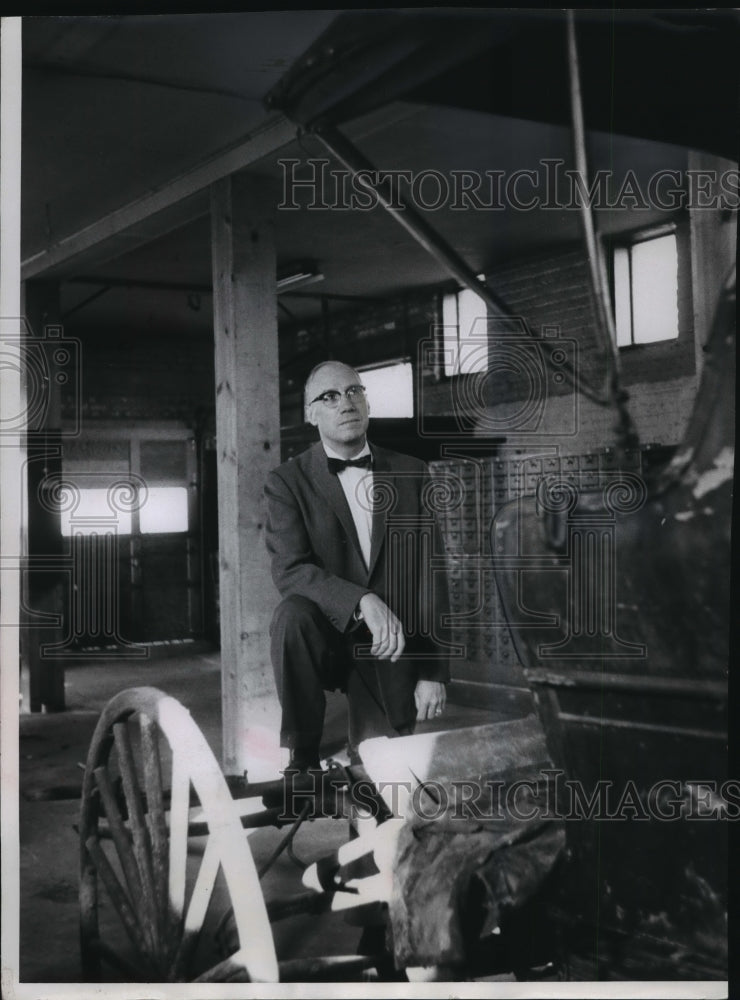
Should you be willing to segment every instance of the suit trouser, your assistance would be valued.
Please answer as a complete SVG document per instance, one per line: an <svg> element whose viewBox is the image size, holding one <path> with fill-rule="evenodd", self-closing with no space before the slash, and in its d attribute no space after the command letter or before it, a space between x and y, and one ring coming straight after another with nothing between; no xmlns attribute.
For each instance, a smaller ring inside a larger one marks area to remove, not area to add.
<svg viewBox="0 0 740 1000"><path fill-rule="evenodd" d="M325 690L343 690L348 696L350 752L355 751L363 739L383 735L392 736L408 734L413 731L416 712L414 698L416 672L412 664L398 661L394 664L372 658L363 658L356 649L360 645L369 646L373 639L365 626L345 635L338 632L315 603L298 595L287 598L276 608L271 627L271 654L277 689L282 708L281 745L293 748L318 748L321 740L326 703ZM379 671L395 671L389 679L392 683L379 684Z"/></svg>

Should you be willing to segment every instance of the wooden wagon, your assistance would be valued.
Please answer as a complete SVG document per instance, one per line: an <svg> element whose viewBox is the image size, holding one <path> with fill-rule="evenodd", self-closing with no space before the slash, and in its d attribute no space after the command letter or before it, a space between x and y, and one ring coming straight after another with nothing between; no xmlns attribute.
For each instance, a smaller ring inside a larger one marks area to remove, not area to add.
<svg viewBox="0 0 740 1000"><path fill-rule="evenodd" d="M564 844L563 828L551 823L513 823L495 819L483 828L469 808L469 788L552 767L537 718L402 738L368 740L361 748L368 767L346 767L334 762L312 783L226 781L204 737L183 705L155 688L134 688L121 692L104 708L90 746L83 787L81 817L80 927L83 968L87 977L153 981L259 981L372 978L402 979L451 973L455 978L482 975L502 968L499 920L486 930L487 947L481 946L482 919L472 933L469 904L476 874L496 852L496 877L513 864L520 872L524 863L530 873L522 899L530 896L561 854ZM350 911L365 928L359 954L278 961L271 925L288 916ZM348 821L348 842L315 861L302 876L306 890L286 898L265 900L260 880L283 851L289 851L303 822L326 816ZM245 831L267 826L288 828L258 872ZM439 808L439 793L458 788L463 798ZM450 966L465 966L471 958L475 967L449 973ZM396 947L386 933L395 927ZM406 890L396 891L406 872Z"/></svg>

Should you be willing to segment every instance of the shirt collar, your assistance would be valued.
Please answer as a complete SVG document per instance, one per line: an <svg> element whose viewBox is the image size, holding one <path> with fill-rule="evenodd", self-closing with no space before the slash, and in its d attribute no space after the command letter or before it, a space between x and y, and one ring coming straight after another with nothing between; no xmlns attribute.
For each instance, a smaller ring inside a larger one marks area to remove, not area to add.
<svg viewBox="0 0 740 1000"><path fill-rule="evenodd" d="M328 457L343 460L344 457L331 448L325 443L322 440L322 445L327 456ZM364 456L368 454L372 455L367 438L364 447L356 454L351 456L351 459L356 459Z"/></svg>

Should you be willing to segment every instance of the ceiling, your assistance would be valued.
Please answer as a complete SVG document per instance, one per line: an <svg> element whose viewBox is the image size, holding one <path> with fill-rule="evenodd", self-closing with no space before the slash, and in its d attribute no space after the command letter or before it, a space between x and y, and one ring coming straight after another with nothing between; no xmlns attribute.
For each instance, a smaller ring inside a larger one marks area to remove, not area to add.
<svg viewBox="0 0 740 1000"><path fill-rule="evenodd" d="M327 11L24 19L22 256L28 273L61 277L63 318L76 330L209 336L212 328L208 186L182 186L185 196L148 217L119 226L116 215L166 193L173 181L220 168L232 152L256 146L281 119L281 106L266 107L264 99L277 94L295 120L319 116L339 127L377 168L441 172L536 171L536 184L526 181L521 192L546 198L543 157L572 165L562 21L542 10L538 19L476 11L473 26L421 10L385 13L385 22ZM720 57L735 22L626 23L617 17L618 32L601 19L586 38L584 61L599 74L604 38L619 42L627 66L631 40L665 38L667 48L652 50L652 85L629 120L620 100L610 120L601 113L608 96L584 85L587 124L600 124L587 135L590 166L621 178L631 169L642 186L656 170L686 170L686 134L714 152L727 151L725 103L736 104L737 94L718 93L725 78L704 80L718 123L708 109L676 105L666 124L665 78L690 79L689 67L674 64L674 57L691 50L704 68L705 50L720 74L730 72ZM276 211L278 269L297 259L316 260L325 280L281 299L280 322L301 322L320 314L319 294L331 296L332 309L350 306L350 295L377 299L448 280L448 274L384 210L307 209L308 193L295 194L301 209ZM449 204L423 215L476 272L489 270L517 255L579 240L579 214L571 210L452 210ZM297 136L291 124L281 146L268 141L238 169L272 179L279 202L286 172L281 161L330 158L318 137L309 131ZM633 213L621 210L599 212L601 229L612 232L634 225ZM84 252L65 260L66 248L89 232L97 234ZM98 239L102 220L113 220L115 237ZM513 68L527 38L531 41L527 65ZM640 63L627 76L645 85L645 67ZM654 208L640 214L644 224L666 216ZM617 117L626 134L608 127ZM658 119L648 111L654 95Z"/></svg>

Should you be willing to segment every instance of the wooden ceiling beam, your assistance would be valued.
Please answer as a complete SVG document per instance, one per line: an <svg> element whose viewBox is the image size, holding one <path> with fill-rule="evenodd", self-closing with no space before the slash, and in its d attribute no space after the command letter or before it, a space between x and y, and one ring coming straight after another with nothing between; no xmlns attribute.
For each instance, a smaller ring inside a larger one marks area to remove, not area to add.
<svg viewBox="0 0 740 1000"><path fill-rule="evenodd" d="M214 183L274 153L295 139L296 127L281 116L275 116L250 133L245 138L161 186L21 260L22 280L38 277L63 277L71 275L82 266L109 260L128 252L209 212L208 188Z"/></svg>

